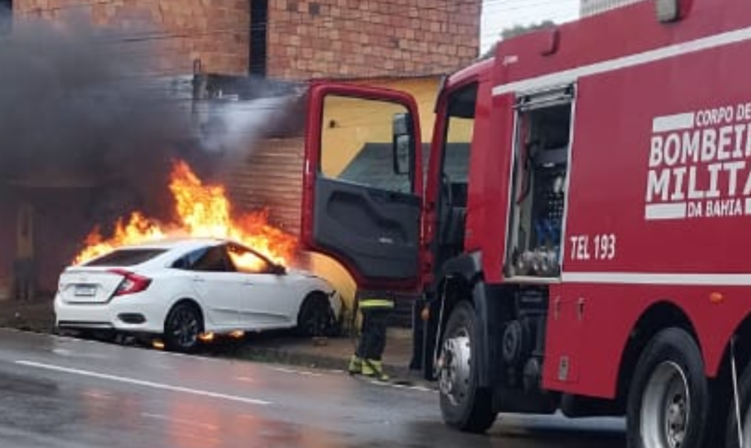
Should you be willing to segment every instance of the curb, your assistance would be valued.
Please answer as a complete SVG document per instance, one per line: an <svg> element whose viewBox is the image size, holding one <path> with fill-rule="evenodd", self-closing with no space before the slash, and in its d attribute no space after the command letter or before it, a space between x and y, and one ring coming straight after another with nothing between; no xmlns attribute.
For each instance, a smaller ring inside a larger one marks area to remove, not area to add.
<svg viewBox="0 0 751 448"><path fill-rule="evenodd" d="M54 326L53 324L47 322L41 323L37 321L21 319L17 319L15 320L8 320L0 321L0 328L3 328L33 333L53 334Z"/></svg>
<svg viewBox="0 0 751 448"><path fill-rule="evenodd" d="M271 348L246 346L240 348L233 352L226 354L216 354L217 357L280 364L292 365L320 369L346 371L349 360L331 356L303 353L276 348ZM395 378L404 379L413 378L414 374L409 367L395 364L390 364L386 358L383 364L384 370L391 376Z"/></svg>

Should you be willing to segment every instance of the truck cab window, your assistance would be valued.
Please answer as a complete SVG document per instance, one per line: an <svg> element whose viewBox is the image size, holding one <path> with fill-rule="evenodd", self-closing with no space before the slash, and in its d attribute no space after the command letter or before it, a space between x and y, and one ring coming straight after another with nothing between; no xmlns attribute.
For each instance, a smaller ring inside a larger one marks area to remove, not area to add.
<svg viewBox="0 0 751 448"><path fill-rule="evenodd" d="M569 157L569 150L571 127L571 94L567 91L551 96L548 92L544 98L530 97L519 99L517 120L517 137L514 156L514 181L512 190L510 241L506 269L506 276L557 277L560 273L560 260Z"/></svg>
<svg viewBox="0 0 751 448"><path fill-rule="evenodd" d="M391 160L393 143L392 127L394 114L407 112L406 108L402 105L385 101L330 95L324 100L320 163L321 173L327 178L394 192L409 193L413 190L409 174L394 173Z"/></svg>
<svg viewBox="0 0 751 448"><path fill-rule="evenodd" d="M472 84L450 94L446 110L446 127L441 164L441 177L438 206L439 218L437 240L436 266L440 266L445 261L457 255L462 252L465 233L465 224L468 190L469 161L473 136L475 116L475 110L478 88L477 84Z"/></svg>

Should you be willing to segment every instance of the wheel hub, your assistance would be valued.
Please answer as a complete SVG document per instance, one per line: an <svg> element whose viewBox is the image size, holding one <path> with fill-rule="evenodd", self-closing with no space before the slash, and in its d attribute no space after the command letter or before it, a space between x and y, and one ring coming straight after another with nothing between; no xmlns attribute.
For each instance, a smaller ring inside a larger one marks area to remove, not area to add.
<svg viewBox="0 0 751 448"><path fill-rule="evenodd" d="M470 340L466 330L459 332L454 336L445 340L442 348L441 357L439 361L439 388L442 394L449 398L453 405L456 405L465 398L469 390L470 370L470 358L471 354L470 345Z"/></svg>
<svg viewBox="0 0 751 448"><path fill-rule="evenodd" d="M686 397L680 394L676 394L673 398L671 403L667 405L666 416L665 420L667 440L670 447L675 448L680 447L683 441L685 434L687 414L686 413Z"/></svg>
<svg viewBox="0 0 751 448"><path fill-rule="evenodd" d="M194 343L198 336L198 323L190 313L182 312L175 317L174 328L173 334L179 343L183 346L188 346Z"/></svg>
<svg viewBox="0 0 751 448"><path fill-rule="evenodd" d="M640 420L641 424L641 431L645 448L682 448L690 418L691 404L686 375L682 368L673 362L665 362L659 365L651 377L643 395Z"/></svg>

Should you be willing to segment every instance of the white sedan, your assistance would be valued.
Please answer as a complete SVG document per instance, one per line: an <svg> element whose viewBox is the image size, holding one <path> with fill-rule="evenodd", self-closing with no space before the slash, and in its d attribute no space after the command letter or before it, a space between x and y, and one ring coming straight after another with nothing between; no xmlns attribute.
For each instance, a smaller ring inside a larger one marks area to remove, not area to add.
<svg viewBox="0 0 751 448"><path fill-rule="evenodd" d="M54 303L56 326L60 329L107 331L162 337L167 348L178 351L189 351L195 348L203 335L274 329L296 328L304 335L325 335L337 326L342 307L341 298L327 281L308 272L289 269L274 263L256 251L232 241L217 239L189 238L122 247L80 265L67 267L61 275Z"/></svg>

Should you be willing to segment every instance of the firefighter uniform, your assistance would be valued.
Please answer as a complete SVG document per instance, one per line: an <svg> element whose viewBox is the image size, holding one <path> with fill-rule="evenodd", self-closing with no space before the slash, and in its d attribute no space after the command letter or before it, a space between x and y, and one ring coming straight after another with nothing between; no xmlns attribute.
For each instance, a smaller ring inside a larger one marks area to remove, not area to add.
<svg viewBox="0 0 751 448"><path fill-rule="evenodd" d="M350 374L359 374L385 381L390 378L382 370L382 357L386 343L386 333L389 314L395 305L392 299L366 296L358 300L358 305L363 318L361 335L356 352L352 357L348 369Z"/></svg>

